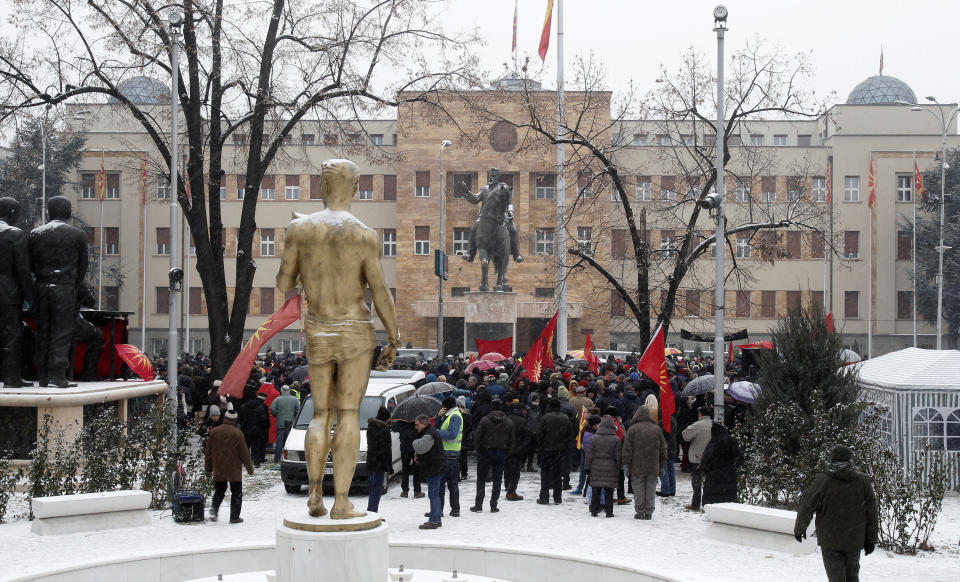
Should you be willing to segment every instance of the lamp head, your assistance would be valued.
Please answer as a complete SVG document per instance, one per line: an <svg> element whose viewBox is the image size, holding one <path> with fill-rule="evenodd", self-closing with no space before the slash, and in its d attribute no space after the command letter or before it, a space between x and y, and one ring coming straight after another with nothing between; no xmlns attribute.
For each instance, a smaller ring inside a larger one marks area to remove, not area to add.
<svg viewBox="0 0 960 582"><path fill-rule="evenodd" d="M726 23L728 16L728 11L726 7L722 5L717 5L713 11L713 15L715 20L715 24L717 24L721 26Z"/></svg>
<svg viewBox="0 0 960 582"><path fill-rule="evenodd" d="M176 11L171 11L168 15L168 21L169 25L173 28L179 28L182 24L183 19L182 14Z"/></svg>
<svg viewBox="0 0 960 582"><path fill-rule="evenodd" d="M450 140L445 140L447 139L441 141L441 148L451 147L452 143Z"/></svg>
<svg viewBox="0 0 960 582"><path fill-rule="evenodd" d="M923 111L924 109L923 107L919 106L914 106L910 107L911 112L912 111Z"/></svg>
<svg viewBox="0 0 960 582"><path fill-rule="evenodd" d="M935 97L931 96L926 96L925 99L931 102L936 102L936 101Z"/></svg>

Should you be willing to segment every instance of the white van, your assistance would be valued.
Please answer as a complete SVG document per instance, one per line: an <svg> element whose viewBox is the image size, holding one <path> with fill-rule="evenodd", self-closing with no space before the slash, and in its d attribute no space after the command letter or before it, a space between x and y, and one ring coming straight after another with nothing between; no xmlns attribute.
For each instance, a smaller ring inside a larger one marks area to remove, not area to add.
<svg viewBox="0 0 960 582"><path fill-rule="evenodd" d="M365 487L370 479L366 467L367 446L366 441L366 428L368 419L375 417L380 406L384 406L392 412L400 402L414 395L415 387L425 379L423 371L390 370L385 372L375 371L371 372L366 391L360 405L359 416L361 426L359 455L352 485ZM303 402L292 428L285 441L281 464L281 478L288 493L298 493L302 487L309 484L305 458L305 436L314 412L312 399L308 396ZM393 465L395 472L399 472L401 467L400 443L398 433L392 432ZM329 454L324 473L325 477L333 474L333 466ZM388 485L385 479L384 491ZM332 486L332 481L324 485Z"/></svg>

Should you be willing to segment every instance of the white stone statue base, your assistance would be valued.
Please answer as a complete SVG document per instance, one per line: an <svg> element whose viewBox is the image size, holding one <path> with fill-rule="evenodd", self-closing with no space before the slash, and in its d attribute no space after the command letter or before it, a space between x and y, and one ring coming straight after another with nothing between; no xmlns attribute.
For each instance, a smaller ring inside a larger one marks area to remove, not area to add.
<svg viewBox="0 0 960 582"><path fill-rule="evenodd" d="M341 520L333 520L328 517L312 518L305 511L287 515L277 529L276 582L383 582L389 565L388 527L376 513L368 513L365 517Z"/></svg>

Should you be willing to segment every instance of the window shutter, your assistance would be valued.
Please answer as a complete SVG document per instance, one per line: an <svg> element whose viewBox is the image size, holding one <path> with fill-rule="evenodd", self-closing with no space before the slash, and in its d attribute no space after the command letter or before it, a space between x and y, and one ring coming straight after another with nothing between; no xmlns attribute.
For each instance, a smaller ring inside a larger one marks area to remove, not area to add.
<svg viewBox="0 0 960 582"><path fill-rule="evenodd" d="M825 243L823 234L814 232L810 234L811 238L811 258L823 258L825 251Z"/></svg>
<svg viewBox="0 0 960 582"><path fill-rule="evenodd" d="M274 303L274 295L275 289L271 287L260 288L260 314L265 315L271 315L275 312Z"/></svg>
<svg viewBox="0 0 960 582"><path fill-rule="evenodd" d="M361 175L359 178L359 190L373 191L373 175Z"/></svg>
<svg viewBox="0 0 960 582"><path fill-rule="evenodd" d="M300 183L300 175L285 175L285 186L295 186L299 187Z"/></svg>
<svg viewBox="0 0 960 582"><path fill-rule="evenodd" d="M897 248L897 260L910 260L912 257L912 247L913 243L912 238L912 233L905 231L898 231Z"/></svg>
<svg viewBox="0 0 960 582"><path fill-rule="evenodd" d="M787 231L787 251L791 259L801 259L801 233L798 231Z"/></svg>
<svg viewBox="0 0 960 582"><path fill-rule="evenodd" d="M626 229L611 229L611 254L612 258L621 259L626 256Z"/></svg>
<svg viewBox="0 0 960 582"><path fill-rule="evenodd" d="M430 171L417 171L415 175L415 187L430 187Z"/></svg>
<svg viewBox="0 0 960 582"><path fill-rule="evenodd" d="M859 252L859 231L845 231L844 236L844 252L846 256L858 256Z"/></svg>
<svg viewBox="0 0 960 582"><path fill-rule="evenodd" d="M310 175L310 200L322 200L322 183L323 185L322 175Z"/></svg>
<svg viewBox="0 0 960 582"><path fill-rule="evenodd" d="M383 175L383 199L386 201L395 201L397 198L397 175Z"/></svg>
<svg viewBox="0 0 960 582"><path fill-rule="evenodd" d="M275 188L275 175L264 175L261 182L261 189L266 188L271 189Z"/></svg>
<svg viewBox="0 0 960 582"><path fill-rule="evenodd" d="M425 240L429 240L429 234L430 230L429 226L415 226L414 239L421 241Z"/></svg>
<svg viewBox="0 0 960 582"><path fill-rule="evenodd" d="M169 245L170 240L169 231L169 227L159 227L156 229L157 243L159 245Z"/></svg>
<svg viewBox="0 0 960 582"><path fill-rule="evenodd" d="M858 310L859 306L859 291L845 291L844 300L845 298L845 318L858 318L859 316Z"/></svg>

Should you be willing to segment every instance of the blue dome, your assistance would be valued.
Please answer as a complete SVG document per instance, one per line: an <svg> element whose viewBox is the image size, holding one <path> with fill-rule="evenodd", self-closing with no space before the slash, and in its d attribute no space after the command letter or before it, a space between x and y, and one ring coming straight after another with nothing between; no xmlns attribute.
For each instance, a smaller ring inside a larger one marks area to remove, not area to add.
<svg viewBox="0 0 960 582"><path fill-rule="evenodd" d="M160 81L154 78L145 76L137 76L121 81L117 86L118 90L128 99L133 103L139 105L156 105L169 102L170 88ZM119 103L119 100L111 97L108 101L113 104Z"/></svg>
<svg viewBox="0 0 960 582"><path fill-rule="evenodd" d="M894 104L898 101L912 104L917 102L915 94L907 84L895 77L879 75L870 77L859 84L852 90L847 99L846 104L857 105L877 105Z"/></svg>

